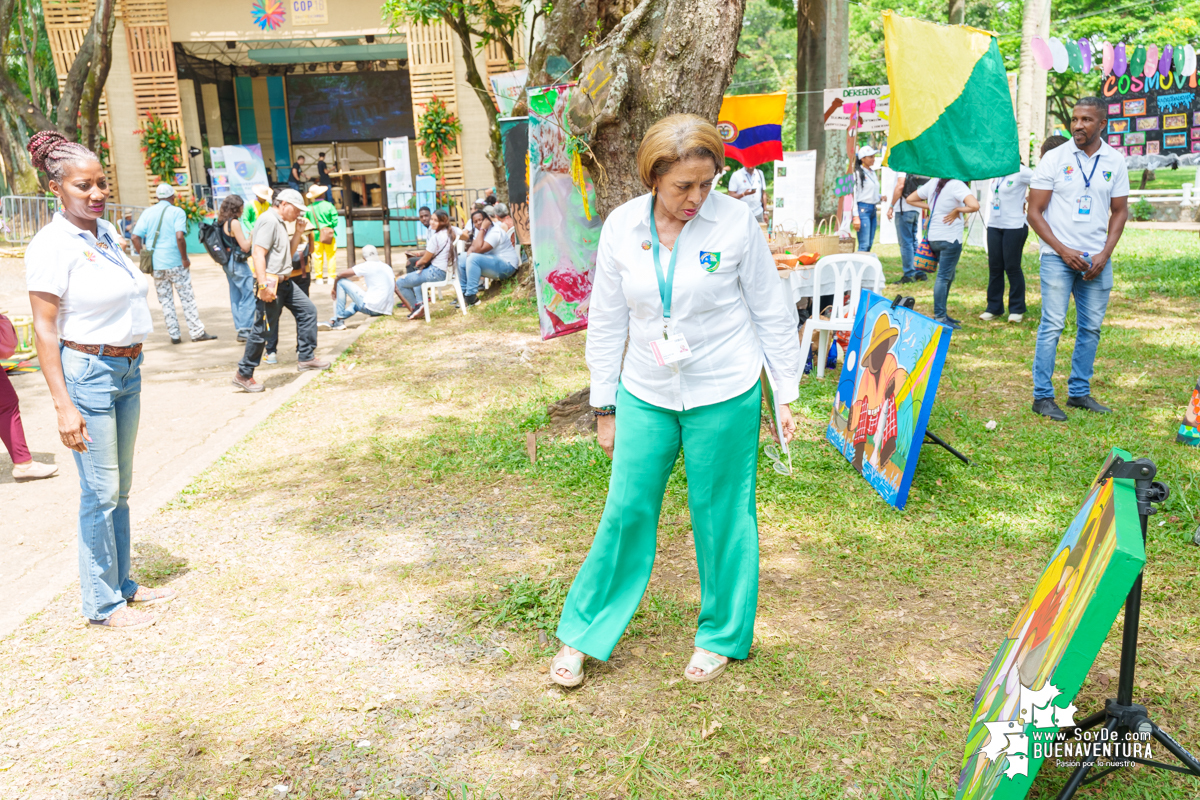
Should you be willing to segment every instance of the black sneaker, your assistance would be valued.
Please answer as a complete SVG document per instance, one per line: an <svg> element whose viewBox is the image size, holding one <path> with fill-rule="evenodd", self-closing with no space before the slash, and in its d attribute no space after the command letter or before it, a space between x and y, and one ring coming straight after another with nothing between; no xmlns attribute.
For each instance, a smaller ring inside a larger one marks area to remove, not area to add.
<svg viewBox="0 0 1200 800"><path fill-rule="evenodd" d="M1039 400L1035 400L1032 405L1032 409L1034 413L1047 417L1054 421L1065 422L1069 418L1055 402L1053 398L1044 398Z"/></svg>
<svg viewBox="0 0 1200 800"><path fill-rule="evenodd" d="M916 282L923 282L928 280L928 274L923 272L918 272L915 277Z"/></svg>
<svg viewBox="0 0 1200 800"><path fill-rule="evenodd" d="M904 284L914 283L916 279L912 276L908 275L905 275L900 279L899 283Z"/></svg>
<svg viewBox="0 0 1200 800"><path fill-rule="evenodd" d="M171 342L173 345L177 345L181 343L181 338L173 337L171 337Z"/></svg>
<svg viewBox="0 0 1200 800"><path fill-rule="evenodd" d="M1111 408L1104 406L1097 401L1090 395L1076 397L1069 397L1067 403L1067 407L1080 408L1095 413L1104 414L1108 414L1112 412Z"/></svg>
<svg viewBox="0 0 1200 800"><path fill-rule="evenodd" d="M476 304L480 301L477 295L465 295L464 298L468 307Z"/></svg>
<svg viewBox="0 0 1200 800"><path fill-rule="evenodd" d="M960 330L962 326L959 321L953 319L948 317L934 317L935 321L949 327L953 330Z"/></svg>

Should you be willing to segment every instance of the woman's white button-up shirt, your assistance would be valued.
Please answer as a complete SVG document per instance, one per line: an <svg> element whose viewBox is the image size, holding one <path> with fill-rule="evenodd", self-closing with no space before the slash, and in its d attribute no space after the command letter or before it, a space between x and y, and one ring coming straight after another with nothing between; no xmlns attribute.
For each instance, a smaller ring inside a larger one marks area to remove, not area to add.
<svg viewBox="0 0 1200 800"><path fill-rule="evenodd" d="M60 339L83 344L121 346L130 346L142 342L152 331L152 320L147 302L148 280L118 246L119 238L114 227L103 219L96 221L99 238L67 221L60 212L55 214L51 222L35 235L25 252L27 291L44 292L60 298L57 326Z"/></svg>
<svg viewBox="0 0 1200 800"><path fill-rule="evenodd" d="M774 381L777 403L789 403L797 398L800 355L798 336L775 265L760 227L744 203L713 190L676 240L677 255L670 320L665 321L650 241L650 194L643 195L616 208L607 218L600 237L588 325L586 358L591 374L591 402L595 407L614 404L619 381L638 399L663 408L682 410L717 403L743 394L757 382L765 362ZM649 343L663 338L664 323L673 335L683 335L693 355L674 364L659 366ZM662 246L659 259L665 276L672 251Z"/></svg>

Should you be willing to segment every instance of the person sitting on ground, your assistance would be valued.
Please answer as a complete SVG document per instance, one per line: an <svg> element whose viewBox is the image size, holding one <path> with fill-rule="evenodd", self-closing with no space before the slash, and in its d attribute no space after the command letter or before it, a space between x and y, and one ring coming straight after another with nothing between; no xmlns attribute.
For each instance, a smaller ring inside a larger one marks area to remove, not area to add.
<svg viewBox="0 0 1200 800"><path fill-rule="evenodd" d="M389 316L393 314L395 276L390 266L380 260L375 245L366 245L362 251L364 262L337 273L331 295L336 301L334 317L330 321L319 326L319 330L346 330L345 320L360 312L370 316ZM365 292L354 281L355 277L360 277L367 283Z"/></svg>
<svg viewBox="0 0 1200 800"><path fill-rule="evenodd" d="M480 209L472 213L472 221L476 228L476 234L469 247L465 257L464 268L459 276L465 299L468 306L478 302L477 294L481 277L502 280L512 276L516 271L519 262L516 250L513 246L507 231L503 226L495 225L491 217Z"/></svg>
<svg viewBox="0 0 1200 800"><path fill-rule="evenodd" d="M27 446L20 414L18 397L4 368L0 365L0 438L13 461L12 478L18 482L48 478L58 474L57 465L35 462ZM5 316L0 313L0 358L9 358L17 351L18 339L14 324Z"/></svg>
<svg viewBox="0 0 1200 800"><path fill-rule="evenodd" d="M424 308L415 291L424 283L431 283L446 280L447 271L456 263L457 256L454 245L454 240L460 230L451 225L447 211L440 209L433 213L429 223L430 232L426 240L426 249L407 274L396 281L396 292L404 306L409 310L409 320L416 320L423 312Z"/></svg>
<svg viewBox="0 0 1200 800"><path fill-rule="evenodd" d="M428 206L422 206L419 210L419 222L416 238L420 241L427 241L430 233L430 228L431 212ZM406 274L415 271L416 264L425 253L425 249L405 251L406 261Z"/></svg>

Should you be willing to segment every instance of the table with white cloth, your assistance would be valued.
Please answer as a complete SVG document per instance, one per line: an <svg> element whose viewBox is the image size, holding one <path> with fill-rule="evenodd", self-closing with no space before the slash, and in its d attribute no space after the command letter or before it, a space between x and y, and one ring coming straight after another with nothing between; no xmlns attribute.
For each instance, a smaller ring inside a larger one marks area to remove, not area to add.
<svg viewBox="0 0 1200 800"><path fill-rule="evenodd" d="M815 269L811 267L778 272L787 304L798 329L799 326L799 314L796 304L805 298L813 296ZM818 299L822 296L835 294L837 281L837 271L832 269L825 269L823 273ZM819 313L819 309L814 309L813 314Z"/></svg>

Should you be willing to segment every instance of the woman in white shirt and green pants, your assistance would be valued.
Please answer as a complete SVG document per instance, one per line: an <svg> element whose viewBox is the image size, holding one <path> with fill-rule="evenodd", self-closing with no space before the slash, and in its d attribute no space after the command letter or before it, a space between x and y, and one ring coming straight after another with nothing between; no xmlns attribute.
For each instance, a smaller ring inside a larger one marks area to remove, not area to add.
<svg viewBox="0 0 1200 800"><path fill-rule="evenodd" d="M695 653L684 674L689 681L709 681L723 671L729 659L746 659L752 642L758 590L758 543L755 496L763 366L772 374L785 439L795 430L787 404L798 397L799 343L765 239L745 203L710 190L723 164L723 144L714 126L695 115L674 115L659 121L647 133L638 152L639 175L652 192L625 203L608 216L600 239L590 313L586 355L592 378L591 401L597 408L599 443L614 460L605 509L591 549L568 594L557 632L565 646L552 663L551 679L567 687L582 682L584 656L607 660L638 606L650 578L664 489L682 446L687 471L690 511L702 589Z"/></svg>

